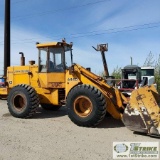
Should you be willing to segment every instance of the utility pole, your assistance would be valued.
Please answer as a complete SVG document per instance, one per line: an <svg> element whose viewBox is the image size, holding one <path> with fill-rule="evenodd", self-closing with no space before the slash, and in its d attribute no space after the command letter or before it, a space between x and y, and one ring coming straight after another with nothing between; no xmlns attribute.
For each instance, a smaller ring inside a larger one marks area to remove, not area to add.
<svg viewBox="0 0 160 160"><path fill-rule="evenodd" d="M5 23L4 30L4 77L6 77L7 69L8 66L10 66L10 0L5 0L5 21L4 25Z"/></svg>

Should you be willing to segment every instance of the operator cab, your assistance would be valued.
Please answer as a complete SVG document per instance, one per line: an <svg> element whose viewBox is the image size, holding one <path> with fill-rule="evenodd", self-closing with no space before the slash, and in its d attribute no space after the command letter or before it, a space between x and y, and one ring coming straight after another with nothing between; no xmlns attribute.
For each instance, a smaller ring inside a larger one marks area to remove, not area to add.
<svg viewBox="0 0 160 160"><path fill-rule="evenodd" d="M56 42L41 44L37 43L37 47L39 50L39 69L39 73L41 73L48 72L46 73L53 72L64 72L72 63L72 43L68 44L64 41L60 42ZM70 54L64 53L67 52L68 52L69 50Z"/></svg>
<svg viewBox="0 0 160 160"><path fill-rule="evenodd" d="M124 79L124 81L122 83L122 88L132 88L134 89L136 85L136 80L139 84L141 80L141 68L136 65L128 65L123 68L125 69L122 69L122 79Z"/></svg>

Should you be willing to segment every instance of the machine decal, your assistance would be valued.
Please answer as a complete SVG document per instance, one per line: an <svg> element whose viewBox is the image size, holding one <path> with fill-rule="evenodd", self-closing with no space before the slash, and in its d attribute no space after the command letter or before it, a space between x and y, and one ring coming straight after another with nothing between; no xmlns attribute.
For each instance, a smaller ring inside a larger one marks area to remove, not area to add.
<svg viewBox="0 0 160 160"><path fill-rule="evenodd" d="M28 73L30 71L28 70L15 70L14 73Z"/></svg>
<svg viewBox="0 0 160 160"><path fill-rule="evenodd" d="M62 83L60 82L52 82L48 84L52 86L50 87L57 88L62 88Z"/></svg>
<svg viewBox="0 0 160 160"><path fill-rule="evenodd" d="M78 81L78 78L68 78L68 81Z"/></svg>

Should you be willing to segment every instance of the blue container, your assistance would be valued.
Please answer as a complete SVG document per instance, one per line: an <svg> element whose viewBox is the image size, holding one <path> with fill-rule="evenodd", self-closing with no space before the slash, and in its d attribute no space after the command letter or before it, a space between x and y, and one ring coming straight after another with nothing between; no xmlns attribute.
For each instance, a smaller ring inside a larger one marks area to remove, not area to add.
<svg viewBox="0 0 160 160"><path fill-rule="evenodd" d="M4 78L0 78L0 86L4 86L5 83L5 79Z"/></svg>

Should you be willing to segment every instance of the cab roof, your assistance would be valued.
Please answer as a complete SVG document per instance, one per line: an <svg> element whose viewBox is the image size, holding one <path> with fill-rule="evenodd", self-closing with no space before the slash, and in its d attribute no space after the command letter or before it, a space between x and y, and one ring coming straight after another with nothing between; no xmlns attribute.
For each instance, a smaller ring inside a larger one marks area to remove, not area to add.
<svg viewBox="0 0 160 160"><path fill-rule="evenodd" d="M140 67L136 65L128 65L123 68L125 69L138 69L139 68L140 70Z"/></svg>
<svg viewBox="0 0 160 160"><path fill-rule="evenodd" d="M72 48L72 43L69 44L64 41L60 42L55 42L41 43L37 43L36 46L38 48L51 47L56 47L54 48L58 47L65 46Z"/></svg>

